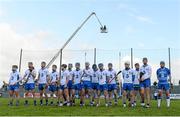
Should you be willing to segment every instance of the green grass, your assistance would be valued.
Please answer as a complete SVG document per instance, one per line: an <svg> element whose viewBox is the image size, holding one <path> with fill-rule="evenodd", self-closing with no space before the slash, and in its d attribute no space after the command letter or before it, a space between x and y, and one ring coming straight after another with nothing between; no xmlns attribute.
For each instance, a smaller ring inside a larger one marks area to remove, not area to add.
<svg viewBox="0 0 180 117"><path fill-rule="evenodd" d="M17 107L15 106L10 107L6 104L8 104L8 99L2 98L0 98L0 116L36 116L40 115L45 116L66 116L64 115L71 116L69 115L78 116L96 116L94 115L101 116L121 116L119 115L128 116L180 116L180 100L172 100L171 102L171 106L170 108L166 108L166 105L165 100L163 100L162 105L162 106L159 110L156 105L156 101L152 101L151 104L151 108L148 109L140 107L138 103L138 106L134 108L129 107L123 108L120 99L118 106L105 107L103 103L100 107L89 107L91 106L80 107L79 104L75 104L77 105L73 107L69 107L45 106L39 106L39 105L35 107L33 105L25 106L23 105L24 101L22 98L20 101L20 106ZM104 102L103 99L102 102Z"/></svg>

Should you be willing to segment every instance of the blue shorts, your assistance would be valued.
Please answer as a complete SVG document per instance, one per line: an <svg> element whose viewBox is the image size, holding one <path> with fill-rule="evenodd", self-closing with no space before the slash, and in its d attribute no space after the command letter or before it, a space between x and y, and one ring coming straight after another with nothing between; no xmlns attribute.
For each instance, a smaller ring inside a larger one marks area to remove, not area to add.
<svg viewBox="0 0 180 117"><path fill-rule="evenodd" d="M75 90L76 90L80 91L82 88L82 86L79 82L78 84L74 84L72 88Z"/></svg>
<svg viewBox="0 0 180 117"><path fill-rule="evenodd" d="M57 91L57 86L55 85L49 85L49 91L53 92Z"/></svg>
<svg viewBox="0 0 180 117"><path fill-rule="evenodd" d="M98 90L98 85L100 84L96 83L92 83L92 89L97 90Z"/></svg>
<svg viewBox="0 0 180 117"><path fill-rule="evenodd" d="M130 91L134 90L133 89L133 83L124 83L123 86L123 90Z"/></svg>
<svg viewBox="0 0 180 117"><path fill-rule="evenodd" d="M67 85L68 89L72 89L73 88L73 84L72 80L69 80Z"/></svg>
<svg viewBox="0 0 180 117"><path fill-rule="evenodd" d="M42 90L47 89L47 88L46 84L39 84L38 88L40 89L38 90Z"/></svg>
<svg viewBox="0 0 180 117"><path fill-rule="evenodd" d="M164 84L158 83L158 89L165 90L166 91L170 89L169 83Z"/></svg>
<svg viewBox="0 0 180 117"><path fill-rule="evenodd" d="M35 84L33 83L26 83L25 86L25 90L29 91L30 90L34 90L35 88Z"/></svg>
<svg viewBox="0 0 180 117"><path fill-rule="evenodd" d="M106 84L102 84L104 85L98 85L98 90L102 91L107 90L108 90L108 85Z"/></svg>
<svg viewBox="0 0 180 117"><path fill-rule="evenodd" d="M108 91L116 90L117 89L117 85L115 84L108 84Z"/></svg>
<svg viewBox="0 0 180 117"><path fill-rule="evenodd" d="M19 89L19 85L10 85L9 88L10 91L18 91Z"/></svg>
<svg viewBox="0 0 180 117"><path fill-rule="evenodd" d="M140 82L140 88L150 88L151 87L151 83L150 79L146 79L146 80Z"/></svg>
<svg viewBox="0 0 180 117"><path fill-rule="evenodd" d="M92 89L91 83L92 85L91 81L83 81L82 88L87 89Z"/></svg>
<svg viewBox="0 0 180 117"><path fill-rule="evenodd" d="M59 90L63 90L68 88L64 86L66 85L62 85L58 87Z"/></svg>
<svg viewBox="0 0 180 117"><path fill-rule="evenodd" d="M135 91L139 91L140 89L140 85L138 84L134 84L133 87Z"/></svg>

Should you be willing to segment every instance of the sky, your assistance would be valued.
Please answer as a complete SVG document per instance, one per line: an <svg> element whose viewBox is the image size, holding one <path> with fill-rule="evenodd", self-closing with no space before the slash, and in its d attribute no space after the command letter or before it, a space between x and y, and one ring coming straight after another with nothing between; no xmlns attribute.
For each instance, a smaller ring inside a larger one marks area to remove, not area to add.
<svg viewBox="0 0 180 117"><path fill-rule="evenodd" d="M123 68L123 62L130 59L130 48L134 48L134 62L141 62L142 57L147 56L155 72L159 65L159 60L164 60L168 63L168 56L167 49L168 47L172 48L172 73L176 83L179 79L180 75L177 68L180 67L180 10L180 0L102 0L29 0L0 0L0 56L0 80L7 80L12 64L19 64L19 53L20 49L26 50L23 55L23 66L22 75L26 65L27 61L33 60L37 60L38 68L40 63L39 62L43 59L48 61L57 51L59 49L82 22L87 17L93 12L95 12L102 23L107 26L108 30L107 34L101 34L99 29L100 27L95 17L91 17L89 21L84 26L77 34L64 50L66 53L62 56L64 57L63 61L68 62L83 61L87 60L93 63L93 48L97 48L97 62L109 63L109 61L114 63L117 69ZM119 52L121 52L121 56L119 56ZM156 79L154 74L153 79ZM73 51L75 50L81 50L79 51Z"/></svg>

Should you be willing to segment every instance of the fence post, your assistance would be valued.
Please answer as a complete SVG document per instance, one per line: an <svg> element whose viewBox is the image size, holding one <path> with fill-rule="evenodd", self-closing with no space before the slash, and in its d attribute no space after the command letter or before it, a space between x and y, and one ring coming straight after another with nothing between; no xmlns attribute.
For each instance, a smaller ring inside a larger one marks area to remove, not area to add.
<svg viewBox="0 0 180 117"><path fill-rule="evenodd" d="M59 77L61 77L61 71L62 59L62 48L60 51L60 59L59 72Z"/></svg>
<svg viewBox="0 0 180 117"><path fill-rule="evenodd" d="M21 72L21 68L22 58L22 50L23 52L22 47L20 51L19 64L19 72Z"/></svg>
<svg viewBox="0 0 180 117"><path fill-rule="evenodd" d="M121 52L119 52L119 70L121 67Z"/></svg>
<svg viewBox="0 0 180 117"><path fill-rule="evenodd" d="M168 60L169 64L169 69L171 72L171 50L172 49L168 48L168 58L169 62ZM170 83L172 83L172 80L170 76Z"/></svg>
<svg viewBox="0 0 180 117"><path fill-rule="evenodd" d="M84 55L86 56L84 56L85 58L84 57L85 62L83 63L85 63L87 59L86 58L87 54L86 51Z"/></svg>
<svg viewBox="0 0 180 117"><path fill-rule="evenodd" d="M133 48L131 48L131 68L133 68Z"/></svg>
<svg viewBox="0 0 180 117"><path fill-rule="evenodd" d="M94 64L96 64L96 48L94 48Z"/></svg>

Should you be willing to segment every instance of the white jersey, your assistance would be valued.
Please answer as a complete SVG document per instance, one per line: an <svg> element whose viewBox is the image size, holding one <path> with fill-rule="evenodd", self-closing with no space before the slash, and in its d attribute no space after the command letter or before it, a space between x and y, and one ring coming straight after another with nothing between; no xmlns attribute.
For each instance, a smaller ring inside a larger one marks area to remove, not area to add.
<svg viewBox="0 0 180 117"><path fill-rule="evenodd" d="M138 85L139 85L139 83L140 71L138 70L134 70L135 76L133 84Z"/></svg>
<svg viewBox="0 0 180 117"><path fill-rule="evenodd" d="M144 79L150 79L151 77L152 71L151 66L147 65L142 65L141 69L140 67L140 72L141 72L145 74L142 76Z"/></svg>
<svg viewBox="0 0 180 117"><path fill-rule="evenodd" d="M28 68L25 72L24 78L25 76L27 83L34 83L34 79L36 79L32 76L36 76L36 70L34 68L31 72Z"/></svg>
<svg viewBox="0 0 180 117"><path fill-rule="evenodd" d="M46 84L47 82L47 77L49 76L49 72L47 68L43 68L45 69L40 69L38 73L39 75L39 79L38 83L41 84Z"/></svg>
<svg viewBox="0 0 180 117"><path fill-rule="evenodd" d="M125 68L122 72L123 80L123 83L133 83L133 80L135 76L134 70L130 68L131 69L126 70Z"/></svg>
<svg viewBox="0 0 180 117"><path fill-rule="evenodd" d="M96 71L91 72L93 73L92 78L92 83L99 83L98 78L98 70Z"/></svg>
<svg viewBox="0 0 180 117"><path fill-rule="evenodd" d="M107 83L107 74L106 70L101 71L100 69L98 72L99 85L103 85Z"/></svg>
<svg viewBox="0 0 180 117"><path fill-rule="evenodd" d="M91 81L92 76L93 74L93 70L89 68L90 69L84 69L83 72L83 78L82 76L83 81Z"/></svg>
<svg viewBox="0 0 180 117"><path fill-rule="evenodd" d="M79 84L81 82L81 78L83 74L83 71L81 70L74 70L73 73L73 78L74 84Z"/></svg>
<svg viewBox="0 0 180 117"><path fill-rule="evenodd" d="M116 84L116 79L115 79L115 76L116 76L116 71L112 69L111 71L110 70L107 70L107 77L108 77L108 81L111 81L110 84ZM113 80L112 79L113 79ZM112 81L111 80L112 80Z"/></svg>
<svg viewBox="0 0 180 117"><path fill-rule="evenodd" d="M13 72L11 72L9 80L9 85L12 85L18 82L21 78L20 73L17 71Z"/></svg>
<svg viewBox="0 0 180 117"><path fill-rule="evenodd" d="M59 76L59 73L56 71L52 71L50 74L50 83L54 83L58 80Z"/></svg>
<svg viewBox="0 0 180 117"><path fill-rule="evenodd" d="M69 74L68 70L63 71L61 73L60 84L62 85L66 85L66 82L69 78L70 74Z"/></svg>
<svg viewBox="0 0 180 117"><path fill-rule="evenodd" d="M73 76L73 71L71 70L72 71L68 70L70 77L69 75L69 80L72 80Z"/></svg>

